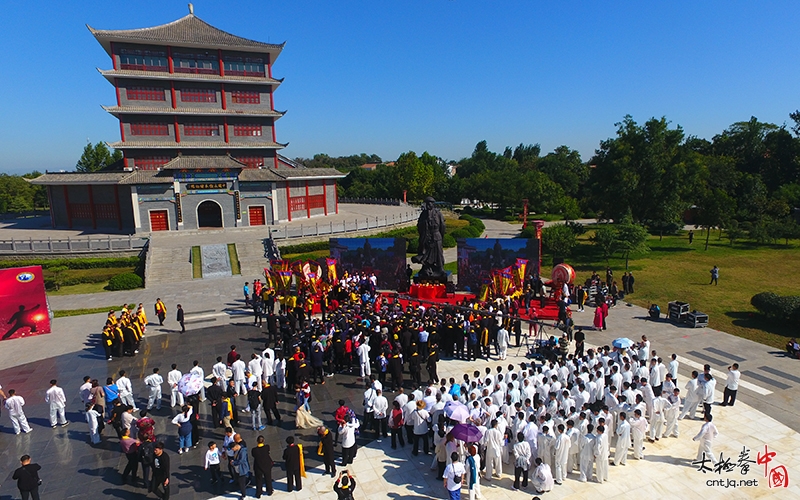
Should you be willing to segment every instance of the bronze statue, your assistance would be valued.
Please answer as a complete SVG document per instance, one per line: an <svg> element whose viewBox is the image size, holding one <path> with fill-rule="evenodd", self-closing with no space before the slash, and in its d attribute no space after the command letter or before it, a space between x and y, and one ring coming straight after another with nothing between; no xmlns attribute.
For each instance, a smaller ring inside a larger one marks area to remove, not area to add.
<svg viewBox="0 0 800 500"><path fill-rule="evenodd" d="M443 237L445 233L445 225L443 216L435 204L435 200L431 197L425 197L423 209L418 220L417 226L419 237L418 254L411 259L413 263L422 264L422 268L417 277L423 281L429 281L446 282L447 277L443 268L444 264L443 247Z"/></svg>

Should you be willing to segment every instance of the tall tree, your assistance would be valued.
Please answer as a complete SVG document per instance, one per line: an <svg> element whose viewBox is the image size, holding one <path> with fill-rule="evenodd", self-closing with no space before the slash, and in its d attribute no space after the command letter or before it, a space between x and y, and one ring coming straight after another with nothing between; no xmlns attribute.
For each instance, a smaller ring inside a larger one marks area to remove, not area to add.
<svg viewBox="0 0 800 500"><path fill-rule="evenodd" d="M591 162L596 166L591 174L592 203L604 219L620 220L629 213L635 222L644 222L664 217L658 212L663 205L674 206L682 201L675 195L675 179L679 178L679 167L681 160L681 146L684 135L680 126L670 129L666 118L657 119L652 118L640 127L631 116L626 116L618 126L617 137L603 141ZM670 208L669 213L677 212L675 208Z"/></svg>
<svg viewBox="0 0 800 500"><path fill-rule="evenodd" d="M398 159L395 166L403 189L408 190L408 199L413 200L421 200L431 195L434 182L434 165L424 163L412 150L401 155ZM428 158L432 158L429 154Z"/></svg>
<svg viewBox="0 0 800 500"><path fill-rule="evenodd" d="M582 162L579 152L563 145L556 148L553 152L548 154L539 160L536 167L553 181L561 186L566 194L573 197L577 197L582 186L588 180L589 174L589 167Z"/></svg>
<svg viewBox="0 0 800 500"><path fill-rule="evenodd" d="M617 243L617 233L611 225L605 225L605 224L597 227L594 234L590 239L595 246L599 249L608 266L610 257L612 256L616 249Z"/></svg>
<svg viewBox="0 0 800 500"><path fill-rule="evenodd" d="M547 227L542 229L542 245L553 253L553 257L567 257L570 253L577 243L575 232L569 227L563 224L559 224Z"/></svg>
<svg viewBox="0 0 800 500"><path fill-rule="evenodd" d="M641 253L645 253L649 251L649 247L647 244L648 232L642 225L636 224L629 221L625 221L616 227L617 234L617 245L622 252L625 259L625 268L628 269L629 258L631 254Z"/></svg>
<svg viewBox="0 0 800 500"><path fill-rule="evenodd" d="M118 150L110 151L106 144L101 141L94 145L87 143L80 158L76 164L76 171L81 172L95 172L101 170L122 159L124 154Z"/></svg>

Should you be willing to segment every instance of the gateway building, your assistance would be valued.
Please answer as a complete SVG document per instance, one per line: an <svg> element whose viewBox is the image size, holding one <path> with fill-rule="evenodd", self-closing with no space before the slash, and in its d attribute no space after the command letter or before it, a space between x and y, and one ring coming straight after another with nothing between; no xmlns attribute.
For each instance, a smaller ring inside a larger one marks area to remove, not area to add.
<svg viewBox="0 0 800 500"><path fill-rule="evenodd" d="M285 46L244 39L213 27L195 16L190 5L190 15L157 27L126 30L89 30L111 58L112 69L98 71L115 89L116 105L102 107L119 120L120 140L107 145L123 152L123 160L100 172L49 172L31 182L47 187L53 227L115 230L137 232L257 226L338 213L337 180L345 176L335 169L308 169L277 153L287 145L277 142L275 122L286 113L274 109L274 92L283 80L272 78L272 66Z"/></svg>

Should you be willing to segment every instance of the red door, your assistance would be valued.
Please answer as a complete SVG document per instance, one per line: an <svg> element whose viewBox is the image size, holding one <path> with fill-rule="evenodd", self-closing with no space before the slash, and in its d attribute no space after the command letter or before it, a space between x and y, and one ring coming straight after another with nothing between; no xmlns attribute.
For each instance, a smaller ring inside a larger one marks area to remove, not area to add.
<svg viewBox="0 0 800 500"><path fill-rule="evenodd" d="M150 216L150 223L151 231L165 231L169 230L168 214L167 210L157 210L149 212Z"/></svg>
<svg viewBox="0 0 800 500"><path fill-rule="evenodd" d="M256 226L265 225L265 210L263 206L249 206L249 222L250 226Z"/></svg>

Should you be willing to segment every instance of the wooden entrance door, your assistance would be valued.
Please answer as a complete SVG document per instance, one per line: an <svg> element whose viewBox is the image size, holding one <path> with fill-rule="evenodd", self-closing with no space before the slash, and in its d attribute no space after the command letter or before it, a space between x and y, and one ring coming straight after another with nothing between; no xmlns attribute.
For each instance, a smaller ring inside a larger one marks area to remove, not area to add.
<svg viewBox="0 0 800 500"><path fill-rule="evenodd" d="M150 225L151 231L165 231L169 230L168 214L167 210L154 210L149 212L150 221Z"/></svg>
<svg viewBox="0 0 800 500"><path fill-rule="evenodd" d="M258 226L265 225L265 208L262 206L249 206L249 226Z"/></svg>

